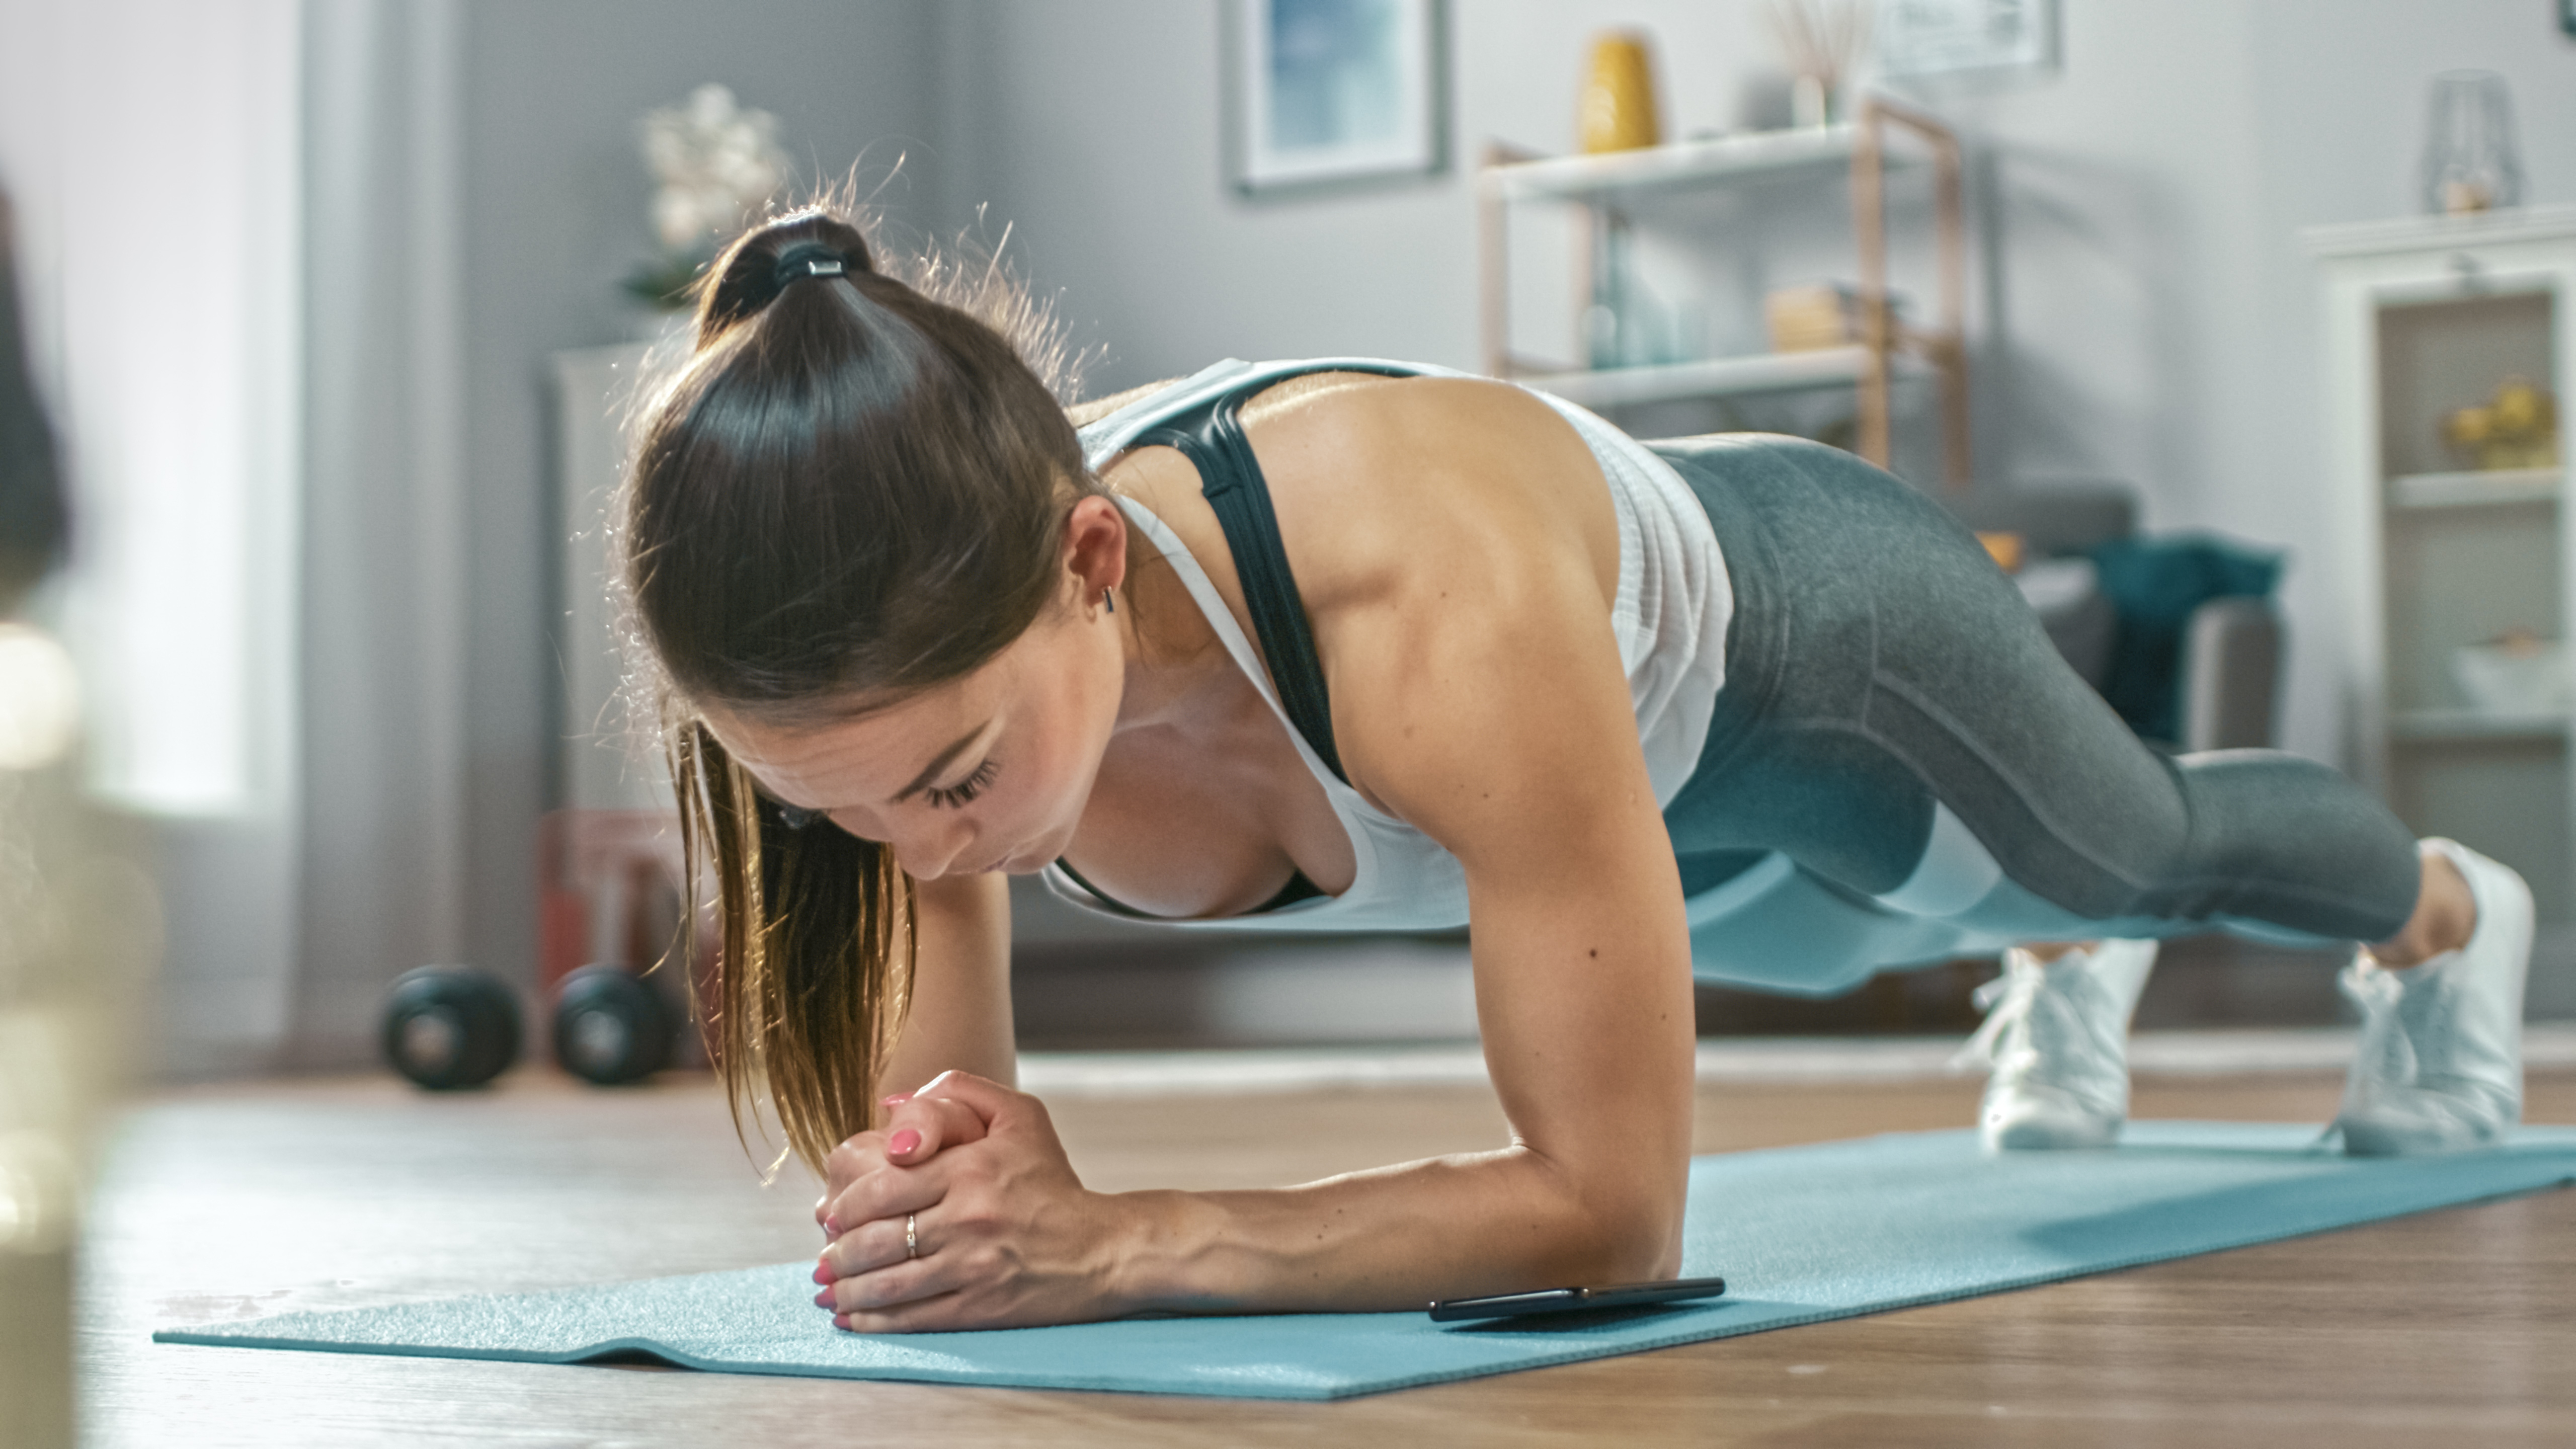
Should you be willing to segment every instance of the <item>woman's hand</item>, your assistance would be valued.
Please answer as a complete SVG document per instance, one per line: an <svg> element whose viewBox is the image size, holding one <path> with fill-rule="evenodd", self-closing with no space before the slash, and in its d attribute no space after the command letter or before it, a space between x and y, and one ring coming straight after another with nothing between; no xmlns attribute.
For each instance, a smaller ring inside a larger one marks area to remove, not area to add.
<svg viewBox="0 0 2576 1449"><path fill-rule="evenodd" d="M979 1077L951 1071L897 1105L887 1131L858 1134L833 1152L827 1163L830 1191L818 1211L831 1238L816 1271L818 1305L832 1309L836 1326L861 1332L903 1332L1022 1326L1104 1318L1123 1311L1111 1284L1123 1224L1111 1198L1082 1188L1039 1100Z"/></svg>
<svg viewBox="0 0 2576 1449"><path fill-rule="evenodd" d="M917 1166L935 1156L942 1148L979 1140L987 1134L984 1119L963 1101L908 1092L884 1098L879 1104L889 1112L886 1128L857 1134L843 1142L826 1160L826 1191L815 1206L814 1216L828 1243L842 1234L844 1224L833 1216L833 1206L841 1194L864 1174L888 1166Z"/></svg>

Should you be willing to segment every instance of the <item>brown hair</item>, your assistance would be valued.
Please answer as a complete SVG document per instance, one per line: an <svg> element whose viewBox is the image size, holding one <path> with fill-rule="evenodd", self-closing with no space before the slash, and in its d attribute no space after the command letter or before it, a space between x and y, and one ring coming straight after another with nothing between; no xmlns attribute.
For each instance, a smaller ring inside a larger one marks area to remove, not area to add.
<svg viewBox="0 0 2576 1449"><path fill-rule="evenodd" d="M1065 360L1046 317L996 269L925 258L900 279L881 270L857 224L828 206L777 216L729 245L700 285L693 352L648 405L621 513L621 575L663 723L693 895L710 860L723 950L707 1026L736 1117L765 1089L792 1151L816 1168L834 1145L871 1124L881 1071L908 1006L914 941L911 884L887 848L822 822L794 828L700 721L705 706L788 729L847 719L973 672L1023 633L1060 590L1062 529L1077 497L1098 491L1063 408L1033 367Z"/></svg>

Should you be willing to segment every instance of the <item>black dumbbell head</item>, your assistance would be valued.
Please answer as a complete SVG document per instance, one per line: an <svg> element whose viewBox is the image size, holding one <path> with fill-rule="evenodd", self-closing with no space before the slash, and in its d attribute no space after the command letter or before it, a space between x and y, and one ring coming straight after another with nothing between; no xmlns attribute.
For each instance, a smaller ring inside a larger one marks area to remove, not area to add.
<svg viewBox="0 0 2576 1449"><path fill-rule="evenodd" d="M487 973L456 966L423 966L398 978L386 1004L382 1044L388 1063L412 1082L433 1091L483 1086L513 1063L520 1047L521 1023L516 998L507 986Z"/></svg>
<svg viewBox="0 0 2576 1449"><path fill-rule="evenodd" d="M639 1081L669 1064L680 1021L657 987L618 965L591 965L567 975L559 989L553 1022L553 1042L558 1062L574 1074L598 1085L615 1085Z"/></svg>

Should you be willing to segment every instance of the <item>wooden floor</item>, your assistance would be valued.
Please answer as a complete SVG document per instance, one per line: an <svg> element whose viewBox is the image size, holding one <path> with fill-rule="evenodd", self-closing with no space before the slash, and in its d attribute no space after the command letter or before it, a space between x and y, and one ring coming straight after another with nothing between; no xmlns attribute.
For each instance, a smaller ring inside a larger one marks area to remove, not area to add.
<svg viewBox="0 0 2576 1449"><path fill-rule="evenodd" d="M2576 1193L2552 1193L1964 1302L1329 1404L1276 1404L154 1346L150 1330L282 1311L596 1282L775 1262L812 1253L811 1187L794 1176L761 1190L702 1078L616 1094L577 1090L528 1072L498 1093L432 1100L376 1079L195 1090L149 1102L126 1123L94 1210L82 1292L85 1438L99 1445L642 1445L1475 1443L1975 1445L2507 1445L2576 1443ZM1053 1107L1086 1180L1099 1187L1256 1185L1494 1142L1500 1119L1483 1091L1413 1088L1200 1100L1065 1100ZM1710 1088L1702 1097L1697 1146L1707 1152L1968 1122L1975 1084ZM2331 1078L2141 1082L2139 1115L2323 1120L2337 1095ZM2576 1121L2576 1073L2534 1080L2531 1118Z"/></svg>

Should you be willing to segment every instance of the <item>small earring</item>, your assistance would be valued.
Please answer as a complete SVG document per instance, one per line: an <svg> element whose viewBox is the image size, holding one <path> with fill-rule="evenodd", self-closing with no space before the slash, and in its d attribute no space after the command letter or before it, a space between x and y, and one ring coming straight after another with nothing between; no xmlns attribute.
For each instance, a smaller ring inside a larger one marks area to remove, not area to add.
<svg viewBox="0 0 2576 1449"><path fill-rule="evenodd" d="M1114 594L1111 587L1104 586L1102 593L1104 606L1107 612L1111 614L1115 613Z"/></svg>

